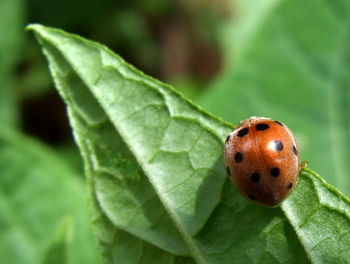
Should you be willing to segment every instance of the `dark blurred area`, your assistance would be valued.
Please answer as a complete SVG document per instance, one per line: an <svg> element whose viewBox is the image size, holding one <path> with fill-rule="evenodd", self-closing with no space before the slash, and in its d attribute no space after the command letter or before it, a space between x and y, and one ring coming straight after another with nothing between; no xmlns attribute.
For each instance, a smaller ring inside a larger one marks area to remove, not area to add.
<svg viewBox="0 0 350 264"><path fill-rule="evenodd" d="M193 98L202 92L214 77L220 72L222 60L215 28L231 14L223 1L212 2L207 0L175 1L149 0L147 1L103 0L84 1L80 0L72 1L64 0L58 1L30 0L25 5L26 23L39 23L47 26L56 27L102 43L120 55L127 61L151 76L172 84L188 97ZM26 38L23 44L16 69L15 84L20 106L20 125L24 132L32 135L47 143L56 146L70 144L72 137L65 110L65 106L55 90L42 54L34 39L30 34L26 34Z"/></svg>

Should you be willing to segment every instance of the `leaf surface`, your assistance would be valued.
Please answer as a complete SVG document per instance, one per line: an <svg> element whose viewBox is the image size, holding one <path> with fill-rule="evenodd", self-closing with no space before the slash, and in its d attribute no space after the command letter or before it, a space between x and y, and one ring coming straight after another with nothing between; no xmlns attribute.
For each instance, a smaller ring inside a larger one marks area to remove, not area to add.
<svg viewBox="0 0 350 264"><path fill-rule="evenodd" d="M223 169L222 152L223 142L232 127L206 113L178 94L170 87L139 72L105 47L59 30L32 24L29 29L33 31L41 44L50 64L50 68L57 87L67 105L71 123L76 139L84 158L94 210L94 221L104 257L111 263L149 263L151 256L156 253L160 263L194 263L316 263L320 259L326 262L333 257L344 263L349 259L350 252L344 250L341 255L329 248L334 245L328 240L322 240L330 231L343 249L349 244L349 201L309 170L303 170L299 184L293 194L280 208L267 208L253 204L242 198L230 183ZM332 224L324 226L325 232L308 227L318 224L319 219L303 215L311 207L319 209L322 217L327 217ZM310 195L314 200L305 200L305 195Z"/></svg>
<svg viewBox="0 0 350 264"><path fill-rule="evenodd" d="M64 264L69 263L69 248L71 247L72 237L73 228L72 219L68 218L65 218L61 225L58 229L51 243L45 253L42 264Z"/></svg>
<svg viewBox="0 0 350 264"><path fill-rule="evenodd" d="M78 176L48 149L31 139L18 135L12 131L1 129L0 134L0 165L1 169L0 186L0 258L10 264L20 264L24 263L33 264L41 263L44 257L44 253L52 242L52 238L59 225L62 218L68 216L72 218L75 226L74 233L67 256L70 260L65 263L73 264L77 263L89 263L94 264L99 263L99 257L94 238L92 234L84 189L82 182L78 181Z"/></svg>

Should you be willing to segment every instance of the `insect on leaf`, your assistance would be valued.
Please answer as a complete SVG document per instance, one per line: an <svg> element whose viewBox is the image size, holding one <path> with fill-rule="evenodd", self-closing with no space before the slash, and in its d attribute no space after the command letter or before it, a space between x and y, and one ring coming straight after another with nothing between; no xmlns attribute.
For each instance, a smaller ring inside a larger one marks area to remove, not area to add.
<svg viewBox="0 0 350 264"><path fill-rule="evenodd" d="M350 250L333 250L333 248L344 249L349 245L350 224L349 217L350 206L349 201L309 170L303 170L296 191L278 208L265 208L246 201L232 186L224 172L223 159L223 143L232 127L205 112L181 96L169 86L147 76L134 68L104 46L58 30L38 25L32 25L28 28L35 33L49 62L52 75L59 91L66 103L71 124L78 144L84 158L94 211L93 218L104 257L110 263L154 263L155 258L158 263L317 263L335 260L341 264L350 259Z"/></svg>

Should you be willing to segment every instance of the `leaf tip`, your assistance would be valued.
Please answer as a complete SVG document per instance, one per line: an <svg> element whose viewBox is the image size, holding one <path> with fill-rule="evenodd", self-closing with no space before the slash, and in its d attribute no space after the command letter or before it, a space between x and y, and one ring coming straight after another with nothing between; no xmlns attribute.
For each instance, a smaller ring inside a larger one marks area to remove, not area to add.
<svg viewBox="0 0 350 264"><path fill-rule="evenodd" d="M34 23L32 24L28 24L25 28L26 32L27 31L39 32L44 26L40 24Z"/></svg>

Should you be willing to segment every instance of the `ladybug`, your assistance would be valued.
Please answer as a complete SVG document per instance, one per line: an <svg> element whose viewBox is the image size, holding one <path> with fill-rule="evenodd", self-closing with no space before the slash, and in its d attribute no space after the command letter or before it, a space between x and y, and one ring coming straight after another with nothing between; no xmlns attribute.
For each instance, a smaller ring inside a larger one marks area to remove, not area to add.
<svg viewBox="0 0 350 264"><path fill-rule="evenodd" d="M280 122L269 118L259 117L251 117L241 121L237 128L230 133L226 140L224 148L224 161L227 172L231 179L233 184L243 196L249 200L262 205L269 206L277 206L289 195L295 186L297 181L300 169L300 164L299 153L295 138L289 128Z"/></svg>

